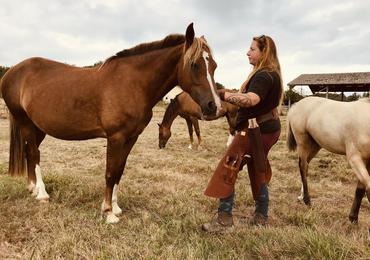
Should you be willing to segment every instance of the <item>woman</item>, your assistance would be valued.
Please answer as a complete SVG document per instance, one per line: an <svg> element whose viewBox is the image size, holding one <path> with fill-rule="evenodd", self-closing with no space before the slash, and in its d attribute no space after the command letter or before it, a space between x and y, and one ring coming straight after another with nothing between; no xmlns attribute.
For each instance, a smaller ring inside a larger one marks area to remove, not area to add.
<svg viewBox="0 0 370 260"><path fill-rule="evenodd" d="M267 156L270 149L278 140L281 127L277 111L277 107L281 104L283 92L283 86L281 76L281 71L275 44L271 37L263 35L258 37L254 37L247 55L249 59L250 64L253 65L253 69L248 78L242 85L239 93L235 93L225 92L220 94L221 99L239 106L237 118L237 133L232 143L228 148L223 158L220 162L205 192L207 196L215 197L220 199L219 203L218 214L210 223L203 224L202 228L206 231L221 231L228 227L233 226L232 207L233 209L235 193L234 189L237 173L247 164L252 191L255 202L255 211L253 217L248 223L258 225L266 225L268 222L268 211L269 201L268 186L271 176L271 168ZM260 134L259 138L251 135L252 131L248 131L248 124L252 120L256 120L259 126ZM251 156L258 150L263 151L262 168L257 166L259 158ZM255 141L262 143L259 148L253 145Z"/></svg>

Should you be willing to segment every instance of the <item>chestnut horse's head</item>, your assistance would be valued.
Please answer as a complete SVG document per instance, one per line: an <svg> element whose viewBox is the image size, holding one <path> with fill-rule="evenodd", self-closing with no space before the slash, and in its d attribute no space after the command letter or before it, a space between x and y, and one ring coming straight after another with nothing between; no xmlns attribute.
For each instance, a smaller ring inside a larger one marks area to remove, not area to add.
<svg viewBox="0 0 370 260"><path fill-rule="evenodd" d="M158 123L159 131L159 149L161 149L165 148L167 142L171 136L171 132L169 127L166 127L161 124Z"/></svg>
<svg viewBox="0 0 370 260"><path fill-rule="evenodd" d="M178 69L178 83L184 91L188 92L195 102L198 103L201 108L202 114L205 119L216 116L219 112L221 108L221 102L216 90L216 87L214 77L214 72L217 66L217 65L212 56L211 50L203 36L199 38L194 37L194 33L193 24L190 24L186 31L186 40L184 46L184 52L182 65L181 62Z"/></svg>

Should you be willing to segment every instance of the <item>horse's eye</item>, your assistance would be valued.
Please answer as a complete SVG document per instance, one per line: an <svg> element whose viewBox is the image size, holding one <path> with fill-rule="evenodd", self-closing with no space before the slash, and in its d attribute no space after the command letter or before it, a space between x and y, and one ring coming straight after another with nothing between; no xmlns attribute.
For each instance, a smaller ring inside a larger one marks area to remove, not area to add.
<svg viewBox="0 0 370 260"><path fill-rule="evenodd" d="M198 63L197 65L194 61L192 64L191 62L191 69L196 70L198 69Z"/></svg>

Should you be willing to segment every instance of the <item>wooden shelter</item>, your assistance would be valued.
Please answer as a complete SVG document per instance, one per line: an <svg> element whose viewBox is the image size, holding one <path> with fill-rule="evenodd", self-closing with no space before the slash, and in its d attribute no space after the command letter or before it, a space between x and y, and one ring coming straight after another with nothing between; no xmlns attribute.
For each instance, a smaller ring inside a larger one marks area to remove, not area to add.
<svg viewBox="0 0 370 260"><path fill-rule="evenodd" d="M342 92L342 101L343 99L343 92L366 92L370 90L370 72L358 72L356 73L338 73L316 74L302 74L298 77L292 81L288 83L290 90L296 86L308 86L314 95L317 92Z"/></svg>

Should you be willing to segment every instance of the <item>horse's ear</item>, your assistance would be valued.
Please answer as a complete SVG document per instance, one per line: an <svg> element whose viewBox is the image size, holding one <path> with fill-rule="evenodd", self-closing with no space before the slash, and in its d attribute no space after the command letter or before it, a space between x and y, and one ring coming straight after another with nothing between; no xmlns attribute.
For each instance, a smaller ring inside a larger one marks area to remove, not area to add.
<svg viewBox="0 0 370 260"><path fill-rule="evenodd" d="M192 23L190 24L189 24L186 30L186 42L185 49L188 49L191 45L193 42L195 34L193 27L193 23Z"/></svg>

